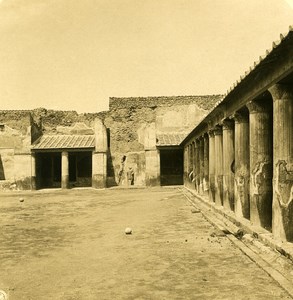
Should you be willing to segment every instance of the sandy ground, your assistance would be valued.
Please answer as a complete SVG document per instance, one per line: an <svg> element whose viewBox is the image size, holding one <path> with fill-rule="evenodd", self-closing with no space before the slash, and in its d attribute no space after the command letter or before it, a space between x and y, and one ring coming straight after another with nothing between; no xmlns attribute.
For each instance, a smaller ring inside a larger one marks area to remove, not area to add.
<svg viewBox="0 0 293 300"><path fill-rule="evenodd" d="M163 299L292 299L273 280L238 249L224 236L217 236L217 230L210 225L200 213L191 213L191 207L179 190L170 188L153 188L148 189L68 190L40 191L21 194L0 194L0 222L1 226L0 241L0 288L9 293L9 299L35 299ZM133 235L125 235L124 231L127 226L133 229ZM20 197L24 197L24 202L19 201Z"/></svg>

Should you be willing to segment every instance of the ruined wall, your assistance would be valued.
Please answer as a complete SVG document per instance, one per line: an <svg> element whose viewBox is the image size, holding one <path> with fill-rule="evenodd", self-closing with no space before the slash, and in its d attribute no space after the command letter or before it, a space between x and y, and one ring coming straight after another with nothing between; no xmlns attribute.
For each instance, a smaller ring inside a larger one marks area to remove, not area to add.
<svg viewBox="0 0 293 300"><path fill-rule="evenodd" d="M0 111L0 125L5 124L6 133L0 132L0 153L1 157L0 164L0 176L11 178L13 187L17 182L18 188L25 188L28 184L28 174L31 169L29 156L31 144L42 134L93 134L94 123L96 118L101 119L107 129L108 140L107 167L107 186L132 184L137 185L144 185L157 180L152 176L157 176L156 164L160 164L156 147L156 133L188 133L207 113L222 96L218 95L209 96L184 96L162 97L114 98L110 98L109 111L104 112L79 114L75 111L59 111L42 108L31 110ZM127 180L127 174L134 173L133 182ZM19 174L13 178L11 168L14 164L14 174ZM8 175L1 174L5 170ZM4 180L0 178L2 185ZM23 187L20 186L23 181Z"/></svg>
<svg viewBox="0 0 293 300"><path fill-rule="evenodd" d="M143 185L157 181L150 174L146 174L146 151L152 150L152 154L148 152L148 156L153 157L150 164L151 173L156 174L154 159L158 165L160 161L154 156L158 155L155 150L156 138L156 133L163 132L183 132L188 133L207 113L221 97L220 95L214 95L210 96L186 96L166 97L110 98L109 108L109 112L101 116L105 125L109 129L110 145L110 151L108 157L108 184L113 185L117 184L122 185L128 185L127 173L131 167L134 172L134 185Z"/></svg>
<svg viewBox="0 0 293 300"><path fill-rule="evenodd" d="M31 126L32 119L29 111L0 111L0 122L1 126L0 131L0 189L29 189L31 182L31 160L30 155L31 137L32 139L31 131L32 127ZM34 130L34 136L38 135L36 127Z"/></svg>
<svg viewBox="0 0 293 300"><path fill-rule="evenodd" d="M44 134L64 134L62 131L62 127L66 132L66 127L71 127L77 123L83 123L89 127L93 127L95 118L98 116L98 113L93 113L79 114L75 111L66 111L52 110L48 110L44 108L39 108L31 111L34 120L38 120L42 125L42 130ZM87 134L93 134L91 133L84 133Z"/></svg>
<svg viewBox="0 0 293 300"><path fill-rule="evenodd" d="M27 130L30 125L31 120L30 111L28 110L2 110L4 111L0 111L0 124L4 124L13 129L18 130L21 134L25 135L27 132Z"/></svg>
<svg viewBox="0 0 293 300"><path fill-rule="evenodd" d="M74 111L64 111L48 110L44 108L40 108L32 110L6 110L0 111L0 189L29 189L31 184L31 144L39 138L43 134L94 134L93 126L97 113L93 114L79 114Z"/></svg>

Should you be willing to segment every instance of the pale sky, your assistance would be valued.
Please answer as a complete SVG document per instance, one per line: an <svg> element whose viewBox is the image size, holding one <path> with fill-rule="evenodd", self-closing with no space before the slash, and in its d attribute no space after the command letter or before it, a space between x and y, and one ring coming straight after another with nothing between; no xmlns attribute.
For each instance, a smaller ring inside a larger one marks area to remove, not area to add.
<svg viewBox="0 0 293 300"><path fill-rule="evenodd" d="M279 34L288 32L289 25L293 25L293 0L4 0L0 1L0 109L30 109L40 107L87 112L95 112L107 109L109 97L193 95L222 94L262 55L271 47L273 41L279 39Z"/></svg>

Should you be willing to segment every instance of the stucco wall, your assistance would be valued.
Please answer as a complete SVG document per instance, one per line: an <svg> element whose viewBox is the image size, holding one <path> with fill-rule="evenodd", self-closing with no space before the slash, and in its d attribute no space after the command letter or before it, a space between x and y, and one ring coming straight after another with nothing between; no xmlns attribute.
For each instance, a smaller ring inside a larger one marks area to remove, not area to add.
<svg viewBox="0 0 293 300"><path fill-rule="evenodd" d="M12 148L0 148L0 181L3 180L14 180L14 149Z"/></svg>
<svg viewBox="0 0 293 300"><path fill-rule="evenodd" d="M1 115L0 145L0 189L30 189L31 179L30 148L31 146L31 138L30 113L10 113L6 112Z"/></svg>
<svg viewBox="0 0 293 300"><path fill-rule="evenodd" d="M105 125L110 130L110 152L108 158L108 183L112 184L127 185L126 177L127 171L130 166L134 171L134 185L145 185L149 177L145 170L149 165L146 160L145 150L154 150L156 143L156 133L163 132L175 132L188 133L207 113L221 97L220 95L213 95L211 96L191 96L131 98L110 98L109 106L110 110L105 114L101 115ZM156 174L154 164L151 164L152 174Z"/></svg>
<svg viewBox="0 0 293 300"><path fill-rule="evenodd" d="M156 133L188 133L207 113L222 96L218 95L210 96L190 96L154 97L110 98L109 111L97 113L78 114L74 111L58 111L41 108L30 111L0 111L0 124L6 124L6 133L0 132L0 147L14 149L14 155L22 155L30 153L30 144L42 134L92 134L92 129L95 125L94 121L98 116L107 128L108 142L109 146L107 154L107 185L127 185L127 173L131 167L134 173L134 185L145 185L152 176L152 182L157 181L153 176L158 173L154 161L159 165L159 159L153 157L155 152L150 152L146 160L146 151L156 151ZM13 157L14 171L17 175L14 179L22 178L25 187L29 182L24 178L29 174L23 174L17 170L25 167L30 172L29 160L24 157ZM73 125L83 123L86 125ZM150 170L145 171L150 165ZM10 157L3 153L4 157Z"/></svg>

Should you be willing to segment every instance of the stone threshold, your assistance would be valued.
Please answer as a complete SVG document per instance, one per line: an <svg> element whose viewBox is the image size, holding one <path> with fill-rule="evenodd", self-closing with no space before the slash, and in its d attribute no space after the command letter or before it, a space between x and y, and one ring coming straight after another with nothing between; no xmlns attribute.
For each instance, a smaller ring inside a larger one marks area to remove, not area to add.
<svg viewBox="0 0 293 300"><path fill-rule="evenodd" d="M253 225L248 219L236 217L233 211L227 211L224 207L216 206L214 202L210 202L207 196L200 195L195 191L185 186L182 190L187 191L191 195L201 202L201 204L217 215L225 224L228 228L235 236L249 234L260 241L267 246L277 251L281 254L289 259L293 263L293 243L279 241L274 238L271 232L261 227ZM229 224L227 224L227 220Z"/></svg>

